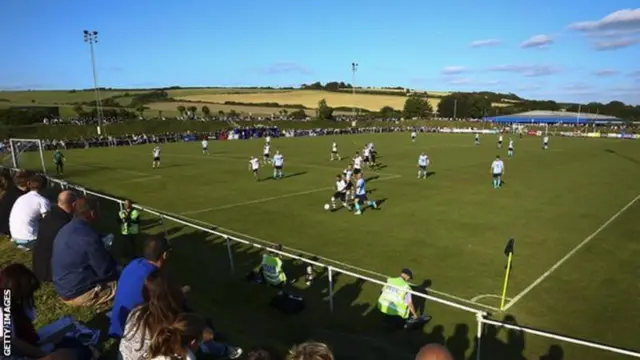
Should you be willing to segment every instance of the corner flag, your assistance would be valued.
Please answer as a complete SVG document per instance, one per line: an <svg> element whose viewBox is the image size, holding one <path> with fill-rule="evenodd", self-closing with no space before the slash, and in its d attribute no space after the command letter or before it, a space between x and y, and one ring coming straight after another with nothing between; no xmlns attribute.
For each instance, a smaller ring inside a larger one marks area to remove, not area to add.
<svg viewBox="0 0 640 360"><path fill-rule="evenodd" d="M515 239L510 238L507 243L505 247L504 252L505 256L507 256L507 263L505 271L505 276L502 293L501 297L501 301L500 310L503 310L505 301L509 278L510 273L512 265L512 260L515 249Z"/></svg>

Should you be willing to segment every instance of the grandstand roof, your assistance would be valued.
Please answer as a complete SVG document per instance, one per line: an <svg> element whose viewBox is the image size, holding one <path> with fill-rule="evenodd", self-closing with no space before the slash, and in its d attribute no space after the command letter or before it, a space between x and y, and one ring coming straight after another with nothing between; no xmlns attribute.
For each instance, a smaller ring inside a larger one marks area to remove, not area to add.
<svg viewBox="0 0 640 360"><path fill-rule="evenodd" d="M537 110L527 112L509 115L490 117L485 117L484 120L502 123L541 123L578 122L576 123L599 122L618 122L623 120L616 117L608 115L584 113L557 111L549 111Z"/></svg>

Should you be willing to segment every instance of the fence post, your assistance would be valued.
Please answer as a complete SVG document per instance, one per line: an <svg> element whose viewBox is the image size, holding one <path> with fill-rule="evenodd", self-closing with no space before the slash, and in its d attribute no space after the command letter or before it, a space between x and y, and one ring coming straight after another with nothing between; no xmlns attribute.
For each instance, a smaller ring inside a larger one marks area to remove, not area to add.
<svg viewBox="0 0 640 360"><path fill-rule="evenodd" d="M163 214L160 214L160 217L163 229L164 236L168 239L169 235L167 230L165 220Z"/></svg>
<svg viewBox="0 0 640 360"><path fill-rule="evenodd" d="M226 244L228 252L229 259L231 271L232 274L235 274L235 268L233 255L232 253L230 241L228 236L224 236L225 240L226 240Z"/></svg>
<svg viewBox="0 0 640 360"><path fill-rule="evenodd" d="M474 360L481 360L481 344L483 325L483 315L480 313L476 313L477 328L477 332L476 337L477 337L476 348L476 359Z"/></svg>
<svg viewBox="0 0 640 360"><path fill-rule="evenodd" d="M334 308L333 295L333 270L331 266L329 266L328 269L329 292L329 304L330 310L332 313Z"/></svg>

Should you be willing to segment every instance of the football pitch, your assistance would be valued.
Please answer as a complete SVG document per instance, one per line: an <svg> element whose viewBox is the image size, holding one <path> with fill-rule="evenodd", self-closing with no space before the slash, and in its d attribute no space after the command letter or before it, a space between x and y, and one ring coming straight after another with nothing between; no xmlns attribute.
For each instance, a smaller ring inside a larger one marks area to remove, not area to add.
<svg viewBox="0 0 640 360"><path fill-rule="evenodd" d="M540 137L515 138L515 157L507 158L506 148L497 150L494 136L482 136L480 146L473 145L473 135L421 134L413 144L406 133L272 139L272 151L280 150L285 158L285 178L278 180L271 179L271 166L263 167L257 182L247 168L250 155L261 157L264 140L209 142L210 155L202 155L199 142L162 145L161 168L151 169L152 145L66 151L66 180L115 196L133 199L136 203L217 227L221 231L250 241L280 243L301 253L317 255L333 265L377 279L396 274L404 267L412 268L416 283L431 283L431 295L492 312L500 321L507 313L522 325L637 350L640 325L640 267L636 266L640 245L640 141L605 139L551 138L550 150L542 151ZM236 274L230 275L227 250L222 239L170 222L169 230L174 248L172 265L182 281L192 286L196 307L216 319L216 323L244 346L260 344L288 344L311 337L331 343L338 351L356 358L410 358L424 341L447 342L459 359L472 354L476 322L472 314L429 302L424 307L433 318L422 333L389 333L381 324L374 305L380 287L342 276L335 276L335 314L328 313L326 274L320 274L314 285L298 289L308 303L303 314L287 318L266 307L272 292L244 281L244 275L260 262L260 252L245 246L233 246ZM344 209L333 212L322 209L333 193L335 175L344 169L352 155L370 141L375 142L381 169L364 171L371 199L382 202L379 210L367 210L359 217ZM529 335L516 338L502 329L482 343L497 358L540 358L555 344L562 348L565 359L615 359L622 357ZM516 241L506 312L497 312L506 262L503 250L509 237ZM505 161L506 172L502 189L492 189L489 166L497 154ZM417 179L417 157L423 150L431 157L428 179ZM23 167L39 168L36 153L24 153L21 159ZM331 142L337 141L343 161L329 161ZM304 267L297 262L287 263L293 273L304 273ZM50 154L45 154L48 170L52 173Z"/></svg>

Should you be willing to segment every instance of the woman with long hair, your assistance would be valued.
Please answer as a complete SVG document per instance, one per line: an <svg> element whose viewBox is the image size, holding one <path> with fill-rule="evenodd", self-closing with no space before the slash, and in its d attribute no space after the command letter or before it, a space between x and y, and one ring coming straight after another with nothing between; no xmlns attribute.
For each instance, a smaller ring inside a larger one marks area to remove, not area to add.
<svg viewBox="0 0 640 360"><path fill-rule="evenodd" d="M119 359L124 360L131 360L150 359L150 345L158 332L173 325L183 312L183 296L181 291L170 283L161 270L157 269L150 273L145 282L143 293L143 304L133 309L125 322L124 333L119 346ZM232 359L239 357L242 353L241 349L231 347L217 342L208 341L198 347L204 352L219 356L226 356Z"/></svg>
<svg viewBox="0 0 640 360"><path fill-rule="evenodd" d="M173 324L167 327L160 329L151 340L149 348L149 357L154 360L181 359L195 360L194 352L197 350L202 342L213 338L213 333L207 326L205 320L197 314L189 313L183 313L178 316Z"/></svg>
<svg viewBox="0 0 640 360"><path fill-rule="evenodd" d="M40 283L33 272L22 264L16 263L7 266L0 271L0 288L11 290L11 304L10 309L13 329L12 340L12 357L35 359L43 358L52 354L42 349L43 344L33 323L36 316L35 292L40 288ZM93 353L91 349L81 344L77 339L66 337L53 345L55 349L73 349L79 359L92 359Z"/></svg>
<svg viewBox="0 0 640 360"><path fill-rule="evenodd" d="M310 341L297 345L293 346L290 350L286 360L334 360L334 356L330 348L326 344L317 342Z"/></svg>

